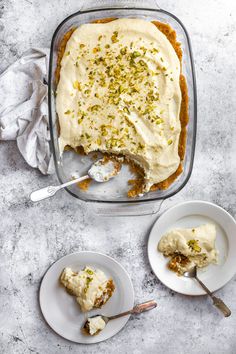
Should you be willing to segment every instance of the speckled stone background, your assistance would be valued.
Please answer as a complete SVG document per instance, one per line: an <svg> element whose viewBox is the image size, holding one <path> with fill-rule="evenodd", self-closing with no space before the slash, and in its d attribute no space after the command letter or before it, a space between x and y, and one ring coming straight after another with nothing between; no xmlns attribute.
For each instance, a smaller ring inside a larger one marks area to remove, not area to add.
<svg viewBox="0 0 236 354"><path fill-rule="evenodd" d="M148 233L157 216L121 218L105 218L92 215L87 206L74 200L65 192L60 193L53 199L32 205L27 197L31 191L48 184L57 182L56 176L46 177L28 166L19 153L14 142L0 143L1 172L0 177L1 218L0 227L0 354L37 353L43 354L70 353L144 353L189 354L193 353L232 354L236 353L236 277L217 293L230 305L233 315L226 320L211 306L211 302L204 297L191 298L176 294L166 288L156 279L149 266L146 253L146 246ZM236 3L232 1L208 0L159 0L160 6L178 16L186 26L191 36L195 60L198 88L198 114L199 118L195 162L193 171L190 181L180 193L164 203L163 209L183 200L202 199L217 203L235 216L236 212L235 178L236 164L236 66L235 62L236 40ZM45 323L38 306L38 291L41 278L50 264L62 256L78 250L94 250L106 253L118 260L128 271L132 278L137 302L153 298L158 301L159 309L129 321L125 328L113 338L97 345L87 346L71 343L57 336ZM0 0L0 58L1 72L31 46L49 46L53 31L64 18L78 9L80 0Z"/></svg>

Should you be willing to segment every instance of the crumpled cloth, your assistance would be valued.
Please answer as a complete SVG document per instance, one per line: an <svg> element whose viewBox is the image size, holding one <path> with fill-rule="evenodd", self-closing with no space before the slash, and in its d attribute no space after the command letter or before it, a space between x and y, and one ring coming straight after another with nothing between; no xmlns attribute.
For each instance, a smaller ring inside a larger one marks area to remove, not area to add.
<svg viewBox="0 0 236 354"><path fill-rule="evenodd" d="M38 168L43 174L51 174L54 170L54 166L52 156L50 149L50 138L48 116L48 109L47 94L48 90L47 83L47 79L49 55L49 49L36 49L32 48L23 54L22 57L13 64L4 72L0 76L0 140L16 140L20 152L28 164L34 168Z"/></svg>

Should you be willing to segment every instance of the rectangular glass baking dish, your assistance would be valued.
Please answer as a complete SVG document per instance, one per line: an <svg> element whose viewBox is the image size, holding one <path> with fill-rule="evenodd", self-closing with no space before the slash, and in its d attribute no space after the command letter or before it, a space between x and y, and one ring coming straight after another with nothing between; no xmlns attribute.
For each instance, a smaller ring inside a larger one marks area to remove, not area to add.
<svg viewBox="0 0 236 354"><path fill-rule="evenodd" d="M187 81L189 100L189 121L187 129L187 140L185 158L183 165L183 172L167 190L158 190L133 199L128 198L126 195L128 188L127 182L130 178L127 166L124 166L120 175L106 183L92 184L87 191L82 191L76 185L66 188L69 193L74 197L87 202L91 202L90 207L97 213L107 215L136 215L151 214L157 212L160 208L162 201L176 194L185 186L189 179L192 171L194 156L196 135L197 117L197 107L196 84L193 60L189 36L187 32L180 20L170 13L157 7L155 2L149 1L109 1L107 6L106 1L95 1L91 2L86 2L86 8L90 4L96 8L83 9L66 18L57 28L53 36L51 44L49 72L49 117L51 140L55 166L57 175L60 182L63 183L71 179L72 175L82 175L86 173L93 160L90 156L81 156L71 151L65 152L60 157L58 142L59 130L55 105L55 94L56 90L55 73L59 45L63 37L70 29L98 19L114 17L117 18L142 18L148 21L157 20L161 22L168 23L176 31L178 39L181 43L183 52L183 73ZM150 7L146 9L147 3Z"/></svg>

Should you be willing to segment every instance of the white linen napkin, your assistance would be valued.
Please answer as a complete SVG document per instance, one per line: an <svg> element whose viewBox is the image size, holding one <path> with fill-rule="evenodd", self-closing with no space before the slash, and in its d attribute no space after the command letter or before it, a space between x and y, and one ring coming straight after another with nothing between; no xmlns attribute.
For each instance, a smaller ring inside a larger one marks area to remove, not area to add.
<svg viewBox="0 0 236 354"><path fill-rule="evenodd" d="M32 48L23 54L22 57L13 64L4 72L0 76L0 140L16 140L19 150L26 161L32 167L37 168L44 174L51 174L54 170L53 160L50 149L50 139L48 119L47 86L47 75L49 55L49 49L36 49Z"/></svg>

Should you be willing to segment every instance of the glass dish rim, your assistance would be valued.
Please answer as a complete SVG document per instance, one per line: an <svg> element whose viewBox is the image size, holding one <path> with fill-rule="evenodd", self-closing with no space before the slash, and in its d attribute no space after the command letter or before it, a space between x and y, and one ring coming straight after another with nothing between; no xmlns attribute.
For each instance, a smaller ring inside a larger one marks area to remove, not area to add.
<svg viewBox="0 0 236 354"><path fill-rule="evenodd" d="M81 14L87 14L101 11L120 10L140 10L161 13L163 13L173 18L182 28L186 36L189 51L189 55L191 68L191 73L193 85L193 96L194 100L193 115L193 123L192 146L190 158L190 163L188 172L185 179L179 187L175 190L169 193L164 196L140 200L138 199L131 199L126 201L122 200L95 200L87 198L79 197L75 194L68 188L65 188L68 193L74 197L85 202L99 203L106 204L127 204L148 203L160 201L169 198L178 193L185 187L191 176L193 168L194 158L196 145L197 123L197 99L196 78L190 38L186 29L182 22L176 16L169 12L160 8L155 9L151 8L147 8L135 7L109 7L92 9L84 10L80 10L68 16L58 25L53 34L50 47L49 67L48 84L48 104L49 126L54 163L57 176L61 184L63 183L58 168L57 164L57 160L55 148L53 141L54 141L53 122L52 117L52 104L51 99L53 71L52 65L53 61L53 52L55 39L61 27L69 20Z"/></svg>

